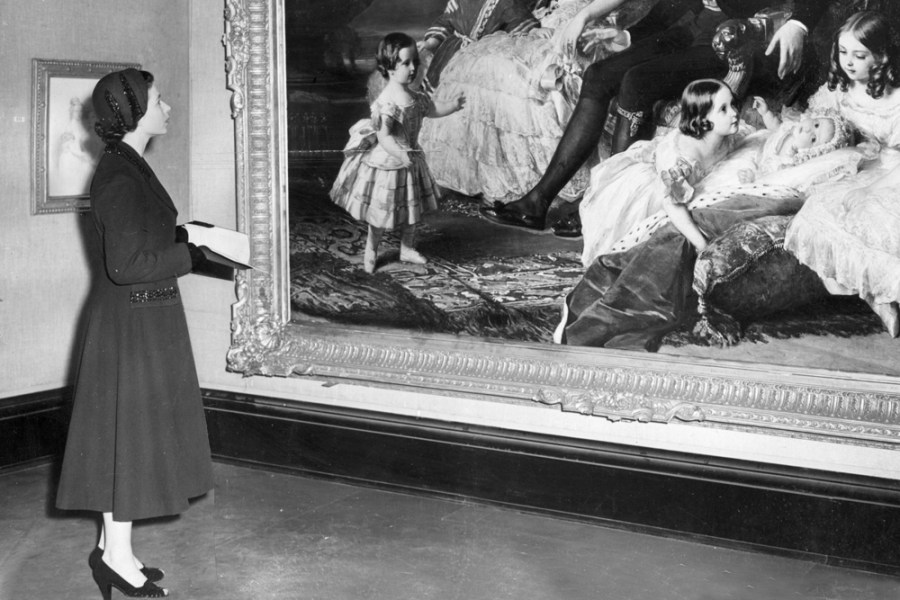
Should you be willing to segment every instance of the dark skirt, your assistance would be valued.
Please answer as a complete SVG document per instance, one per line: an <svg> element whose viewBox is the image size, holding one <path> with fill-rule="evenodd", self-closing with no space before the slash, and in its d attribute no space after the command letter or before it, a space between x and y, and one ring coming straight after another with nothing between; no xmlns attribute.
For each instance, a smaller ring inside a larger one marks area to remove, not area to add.
<svg viewBox="0 0 900 600"><path fill-rule="evenodd" d="M669 223L660 229L647 241L625 252L601 256L588 269L583 277L566 299L568 314L562 342L567 344L600 347L656 351L663 337L683 324L696 318L697 297L692 288L696 249ZM714 206L692 211L693 219L710 240L715 239L733 225L762 216L796 214L803 202L795 199L784 200L770 197L746 195L735 197Z"/></svg>
<svg viewBox="0 0 900 600"><path fill-rule="evenodd" d="M111 512L116 521L128 521L180 513L188 507L188 499L206 493L213 485L209 443L197 376L180 295L168 300L135 304L129 300L129 286L104 286L89 302L84 341L79 361L74 394L74 404L57 498L59 508Z"/></svg>

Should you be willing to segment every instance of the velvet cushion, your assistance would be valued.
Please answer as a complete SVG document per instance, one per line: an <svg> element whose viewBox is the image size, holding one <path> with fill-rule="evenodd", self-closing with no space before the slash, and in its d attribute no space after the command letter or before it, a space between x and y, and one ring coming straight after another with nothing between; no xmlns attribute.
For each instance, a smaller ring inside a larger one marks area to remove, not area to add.
<svg viewBox="0 0 900 600"><path fill-rule="evenodd" d="M795 257L783 249L784 234L792 216L767 216L740 223L732 227L710 244L698 257L695 265L693 286L699 297L698 309L702 318L694 332L715 341L726 344L736 342L740 333L738 321L762 317L773 313L798 307L824 297L828 294L818 276L811 270L798 262Z"/></svg>

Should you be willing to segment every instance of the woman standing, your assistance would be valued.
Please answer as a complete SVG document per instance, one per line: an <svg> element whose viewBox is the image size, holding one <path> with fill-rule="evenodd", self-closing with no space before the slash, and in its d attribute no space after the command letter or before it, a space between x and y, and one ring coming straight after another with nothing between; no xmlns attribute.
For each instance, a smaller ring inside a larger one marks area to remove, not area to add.
<svg viewBox="0 0 900 600"><path fill-rule="evenodd" d="M188 500L212 489L210 450L196 372L177 280L202 260L202 253L190 243L176 243L176 207L142 155L151 139L167 132L170 107L163 101L150 73L130 68L104 76L95 87L92 100L98 120L94 129L107 144L91 185L92 217L101 250L94 258L94 280L86 311L86 331L77 369L73 411L57 497L58 508L95 511L102 514L101 540L89 559L95 581L107 600L114 586L128 597L164 597L168 592L154 583L164 577L161 570L143 565L133 553L131 538L133 520L176 514L188 509Z"/></svg>

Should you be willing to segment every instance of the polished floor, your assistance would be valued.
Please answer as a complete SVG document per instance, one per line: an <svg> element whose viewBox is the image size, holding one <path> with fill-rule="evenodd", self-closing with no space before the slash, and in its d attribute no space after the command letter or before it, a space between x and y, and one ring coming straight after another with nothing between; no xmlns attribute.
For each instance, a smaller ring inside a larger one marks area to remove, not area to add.
<svg viewBox="0 0 900 600"><path fill-rule="evenodd" d="M135 526L135 549L147 563L164 568L171 598L198 600L259 600L270 599L339 600L496 600L505 598L527 600L726 600L824 599L881 600L900 598L900 579L788 559L627 532L472 503L419 497L216 463L216 488L180 517ZM48 465L0 474L0 600L85 599L100 598L85 563L97 528L90 516L52 510L53 472Z"/></svg>

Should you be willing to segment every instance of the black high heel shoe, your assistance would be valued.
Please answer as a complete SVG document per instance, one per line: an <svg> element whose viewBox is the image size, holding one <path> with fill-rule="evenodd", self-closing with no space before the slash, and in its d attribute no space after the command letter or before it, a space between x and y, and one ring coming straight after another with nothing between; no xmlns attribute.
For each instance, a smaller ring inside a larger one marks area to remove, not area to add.
<svg viewBox="0 0 900 600"><path fill-rule="evenodd" d="M140 569L142 573L150 582L155 583L162 580L166 573L161 569L154 567L150 567L146 565ZM88 562L91 569L93 570L96 564L101 558L103 553L103 549L96 547L90 554L88 558Z"/></svg>
<svg viewBox="0 0 900 600"><path fill-rule="evenodd" d="M148 580L140 587L135 587L129 583L117 573L103 560L102 556L92 569L92 575L100 590L103 600L111 600L112 592L112 587L116 587L119 591L127 597L140 598L162 598L168 595L167 591Z"/></svg>

